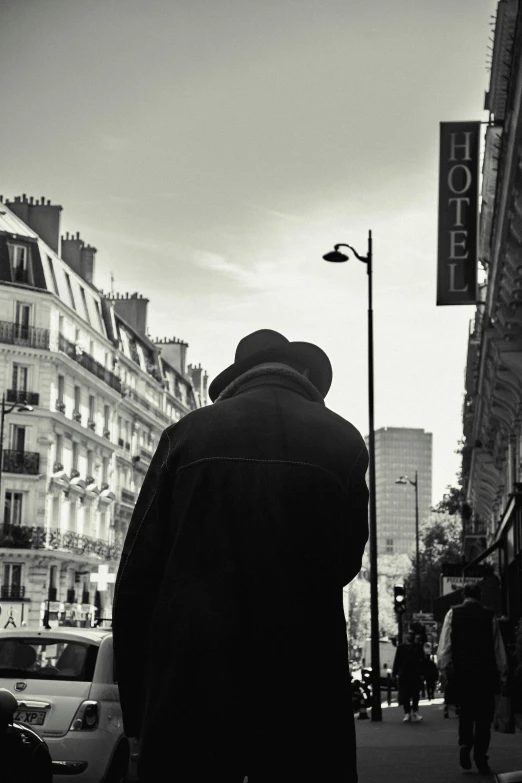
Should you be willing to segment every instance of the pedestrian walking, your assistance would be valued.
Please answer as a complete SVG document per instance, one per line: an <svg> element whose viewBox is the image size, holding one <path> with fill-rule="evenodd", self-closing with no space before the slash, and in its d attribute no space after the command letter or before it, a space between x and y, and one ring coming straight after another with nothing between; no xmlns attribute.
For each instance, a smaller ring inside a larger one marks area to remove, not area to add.
<svg viewBox="0 0 522 783"><path fill-rule="evenodd" d="M52 783L53 777L52 760L46 743L29 727L13 722L14 713L18 706L16 698L8 689L0 688L0 780L4 783Z"/></svg>
<svg viewBox="0 0 522 783"><path fill-rule="evenodd" d="M471 751L477 768L481 774L490 774L488 755L495 704L495 693L507 680L508 669L507 658L498 623L493 611L480 605L481 589L479 584L466 584L463 590L464 602L448 611L444 621L438 648L438 660L443 679L453 676L456 690L456 697L459 708L459 731L460 763L463 769L472 769Z"/></svg>
<svg viewBox="0 0 522 783"><path fill-rule="evenodd" d="M439 673L437 665L431 657L426 656L424 667L424 676L426 684L427 697L430 701L434 699L435 693L435 688L439 678Z"/></svg>
<svg viewBox="0 0 522 783"><path fill-rule="evenodd" d="M399 645L396 652L393 668L393 676L398 677L399 698L404 710L404 722L418 722L422 720L419 710L419 700L424 663L424 653L421 645L415 641L415 634L411 630L407 635L407 641Z"/></svg>
<svg viewBox="0 0 522 783"><path fill-rule="evenodd" d="M259 330L239 341L234 363L214 379L208 391L214 405L195 410L165 430L142 487L125 542L117 578L113 611L114 648L125 733L139 738L138 772L142 781L161 781L167 768L178 783L242 783L245 774L251 783L316 783L320 780L357 781L355 735L342 590L359 572L368 532L367 450L361 435L350 423L326 408L324 403L333 375L328 356L314 344L290 341L272 330Z"/></svg>

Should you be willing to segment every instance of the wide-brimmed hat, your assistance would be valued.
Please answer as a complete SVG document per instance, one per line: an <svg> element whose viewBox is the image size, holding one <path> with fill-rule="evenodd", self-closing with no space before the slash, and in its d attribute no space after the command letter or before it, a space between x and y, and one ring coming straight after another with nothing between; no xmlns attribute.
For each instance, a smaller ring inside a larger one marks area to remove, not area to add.
<svg viewBox="0 0 522 783"><path fill-rule="evenodd" d="M234 380L240 375L254 366L268 362L297 362L305 369L309 369L309 379L322 395L326 396L332 381L332 368L329 358L323 350L314 344L305 342L291 342L281 334L275 331L267 329L261 329L243 338L239 343L236 350L234 363L228 367L217 376L210 385L209 390L210 399L214 402L222 391Z"/></svg>

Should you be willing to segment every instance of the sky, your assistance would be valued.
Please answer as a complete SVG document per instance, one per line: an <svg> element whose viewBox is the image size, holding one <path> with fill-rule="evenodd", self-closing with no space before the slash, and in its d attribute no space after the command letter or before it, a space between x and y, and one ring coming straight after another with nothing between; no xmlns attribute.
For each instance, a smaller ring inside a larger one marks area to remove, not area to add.
<svg viewBox="0 0 522 783"><path fill-rule="evenodd" d="M112 271L115 292L142 292L149 300L149 328L151 337L179 336L189 344L188 361L206 368L210 380L233 361L238 341L259 328L276 329L292 340L314 342L329 354L335 376L325 404L367 434L367 267L352 257L346 264L327 264L321 257L336 243L347 242L365 256L369 229L373 233L374 277L375 426L417 427L433 433L433 502L437 503L458 472L468 330L473 306L435 307L436 275L439 122L489 119L483 107L489 76L486 66L494 3L490 0L59 0L0 0L0 103L1 107L0 193L9 198L24 193L62 204L62 231L79 231L83 239L98 249L95 283L109 291Z"/></svg>

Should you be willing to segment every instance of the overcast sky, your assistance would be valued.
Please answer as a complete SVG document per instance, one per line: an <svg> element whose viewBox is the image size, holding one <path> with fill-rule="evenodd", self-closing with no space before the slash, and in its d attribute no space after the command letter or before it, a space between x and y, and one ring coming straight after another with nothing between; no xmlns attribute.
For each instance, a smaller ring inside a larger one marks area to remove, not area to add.
<svg viewBox="0 0 522 783"><path fill-rule="evenodd" d="M468 328L474 307L435 307L439 121L488 119L482 108L490 74L485 70L490 21L497 4L489 0L139 0L0 0L0 104L2 108L0 191L8 197L24 193L62 204L62 231L80 231L85 241L97 246L97 284L108 291L112 269L117 292L140 291L150 299L149 322L151 337L178 336L189 342L189 361L205 366L211 379L232 361L238 340L258 328L275 328L290 339L315 342L329 354L335 373L327 405L367 433L367 268L355 260L337 266L320 259L337 242L349 242L365 255L368 228L374 235L375 384L375 426L421 427L434 434L433 500L437 503L458 469L457 443L462 433L461 415Z"/></svg>

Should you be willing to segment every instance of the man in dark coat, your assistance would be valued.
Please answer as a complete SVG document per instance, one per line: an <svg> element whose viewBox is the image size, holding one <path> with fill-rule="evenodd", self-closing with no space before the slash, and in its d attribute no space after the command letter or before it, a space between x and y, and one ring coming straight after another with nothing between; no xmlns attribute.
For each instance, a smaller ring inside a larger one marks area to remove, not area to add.
<svg viewBox="0 0 522 783"><path fill-rule="evenodd" d="M419 699L421 687L421 680L424 668L424 662L425 656L421 644L415 641L415 631L409 630L406 643L400 644L396 651L392 673L393 676L398 678L398 684L400 699L404 709L404 722L416 722L421 721L422 717L419 713Z"/></svg>
<svg viewBox="0 0 522 783"><path fill-rule="evenodd" d="M459 730L460 764L466 770L471 769L471 751L480 774L490 775L487 753L491 737L491 724L493 720L495 703L495 693L500 684L507 679L507 659L497 620L493 611L480 605L481 593L480 584L466 584L463 589L464 602L449 610L445 618L438 646L438 662L443 684L450 676L454 679L456 697L459 707Z"/></svg>
<svg viewBox="0 0 522 783"><path fill-rule="evenodd" d="M358 430L323 405L333 376L329 359L320 348L308 343L291 343L279 333L262 329L240 341L234 363L214 380L208 392L215 405L195 410L165 431L144 482L128 532L117 577L113 616L114 647L125 733L140 738L139 771L141 781L167 780L166 768L177 783L241 783L247 774L251 783L316 783L321 780L357 782L355 740L342 590L359 572L368 533L367 449Z"/></svg>

